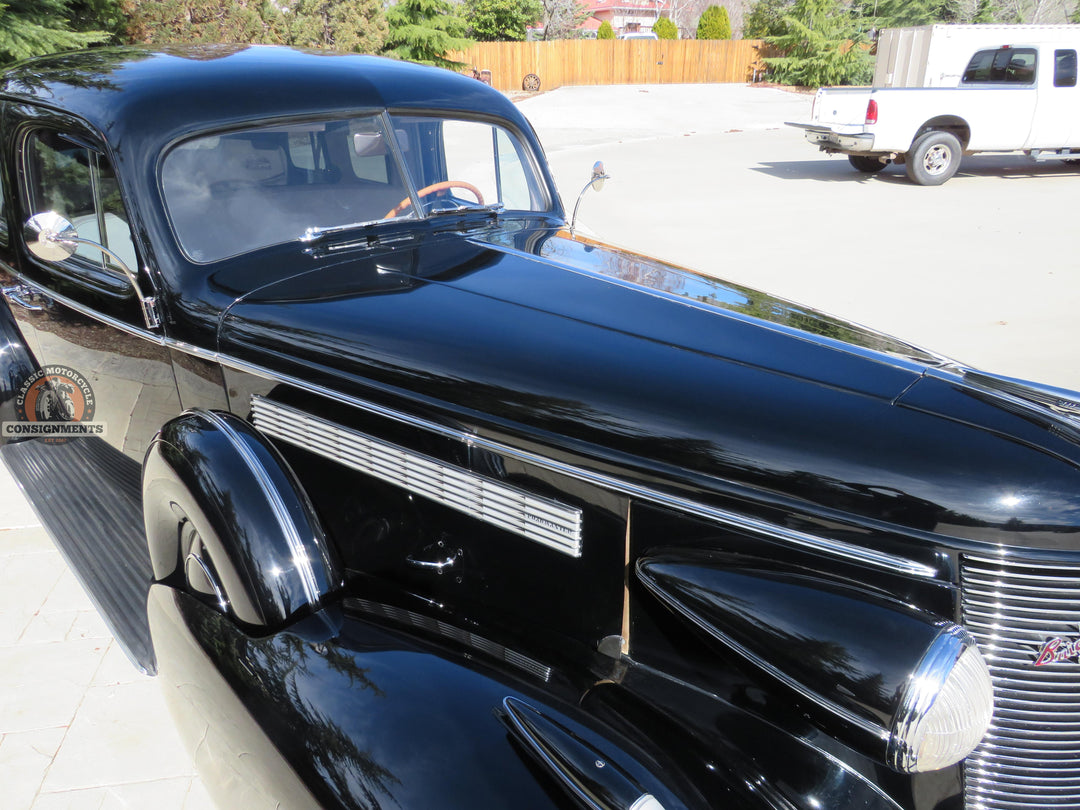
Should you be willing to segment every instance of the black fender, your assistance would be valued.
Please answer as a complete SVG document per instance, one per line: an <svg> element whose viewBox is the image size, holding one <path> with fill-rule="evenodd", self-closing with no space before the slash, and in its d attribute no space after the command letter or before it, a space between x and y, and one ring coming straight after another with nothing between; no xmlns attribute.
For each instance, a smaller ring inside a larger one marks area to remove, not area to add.
<svg viewBox="0 0 1080 810"><path fill-rule="evenodd" d="M142 485L146 535L155 580L199 595L222 612L250 628L278 629L302 614L318 608L342 584L341 566L310 501L283 457L253 426L232 414L194 409L167 423L155 437L144 459Z"/></svg>

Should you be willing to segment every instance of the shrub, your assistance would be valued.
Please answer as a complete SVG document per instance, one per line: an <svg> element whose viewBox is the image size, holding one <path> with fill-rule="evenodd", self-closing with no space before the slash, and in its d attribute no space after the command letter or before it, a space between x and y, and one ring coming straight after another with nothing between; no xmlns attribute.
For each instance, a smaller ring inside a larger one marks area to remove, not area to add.
<svg viewBox="0 0 1080 810"><path fill-rule="evenodd" d="M732 32L729 15L725 6L709 5L699 19L697 30L697 40L722 40L731 39Z"/></svg>
<svg viewBox="0 0 1080 810"><path fill-rule="evenodd" d="M652 30L659 39L673 40L678 39L679 34L677 26L668 18L664 17L660 17L652 26Z"/></svg>
<svg viewBox="0 0 1080 810"><path fill-rule="evenodd" d="M616 39L616 35L609 21L603 20L600 25L597 32L597 40L612 40Z"/></svg>

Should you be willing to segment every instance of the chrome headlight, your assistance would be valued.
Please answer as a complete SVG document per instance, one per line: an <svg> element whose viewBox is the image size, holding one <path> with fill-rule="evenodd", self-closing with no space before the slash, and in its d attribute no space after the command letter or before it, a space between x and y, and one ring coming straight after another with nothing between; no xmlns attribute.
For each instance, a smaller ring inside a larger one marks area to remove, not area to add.
<svg viewBox="0 0 1080 810"><path fill-rule="evenodd" d="M989 670L972 637L960 627L950 624L944 626L911 676L894 719L888 753L888 764L895 770L909 773L935 770L957 763L973 751L988 730L993 713L993 689Z"/></svg>

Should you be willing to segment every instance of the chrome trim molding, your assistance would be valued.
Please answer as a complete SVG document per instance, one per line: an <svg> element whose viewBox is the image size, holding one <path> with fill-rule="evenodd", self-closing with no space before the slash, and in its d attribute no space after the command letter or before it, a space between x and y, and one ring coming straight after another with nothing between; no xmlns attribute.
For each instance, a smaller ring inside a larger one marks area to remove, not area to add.
<svg viewBox="0 0 1080 810"><path fill-rule="evenodd" d="M582 554L582 511L442 462L430 457L358 432L259 396L251 400L254 425L267 435L287 442L493 525L576 558Z"/></svg>
<svg viewBox="0 0 1080 810"><path fill-rule="evenodd" d="M552 668L502 645L458 627L422 614L401 608L360 598L349 597L344 600L344 607L358 609L372 615L387 619L441 636L486 654L498 660L516 667L546 682L550 680L552 673Z"/></svg>
<svg viewBox="0 0 1080 810"><path fill-rule="evenodd" d="M239 433L220 415L211 411L200 410L196 411L222 431L237 451L253 475L271 508L291 551L291 557L300 578L305 597L310 605L320 604L321 596L317 579L304 542L299 533L280 494L261 463Z"/></svg>
<svg viewBox="0 0 1080 810"><path fill-rule="evenodd" d="M746 531L773 541L797 546L873 567L923 579L936 579L940 573L937 568L908 558L825 537L818 536L781 526L638 485L616 478L558 462L548 458L480 437L469 432L410 415L233 357L142 330L94 311L66 297L57 295L25 279L21 279L51 298L89 317L166 348L265 379L289 385L397 422L450 438L554 472L658 505L674 509L739 530Z"/></svg>

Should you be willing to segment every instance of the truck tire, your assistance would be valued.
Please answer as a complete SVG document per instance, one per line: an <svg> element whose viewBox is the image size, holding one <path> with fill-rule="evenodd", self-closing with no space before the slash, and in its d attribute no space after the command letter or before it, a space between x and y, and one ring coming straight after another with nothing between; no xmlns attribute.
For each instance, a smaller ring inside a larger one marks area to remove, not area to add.
<svg viewBox="0 0 1080 810"><path fill-rule="evenodd" d="M962 155L962 148L958 139L951 132L941 131L930 131L916 138L907 156L906 171L908 178L916 184L927 186L941 185L954 175L959 167Z"/></svg>
<svg viewBox="0 0 1080 810"><path fill-rule="evenodd" d="M876 157L861 155L848 155L849 163L858 171L864 173L877 173L884 169L886 164Z"/></svg>

